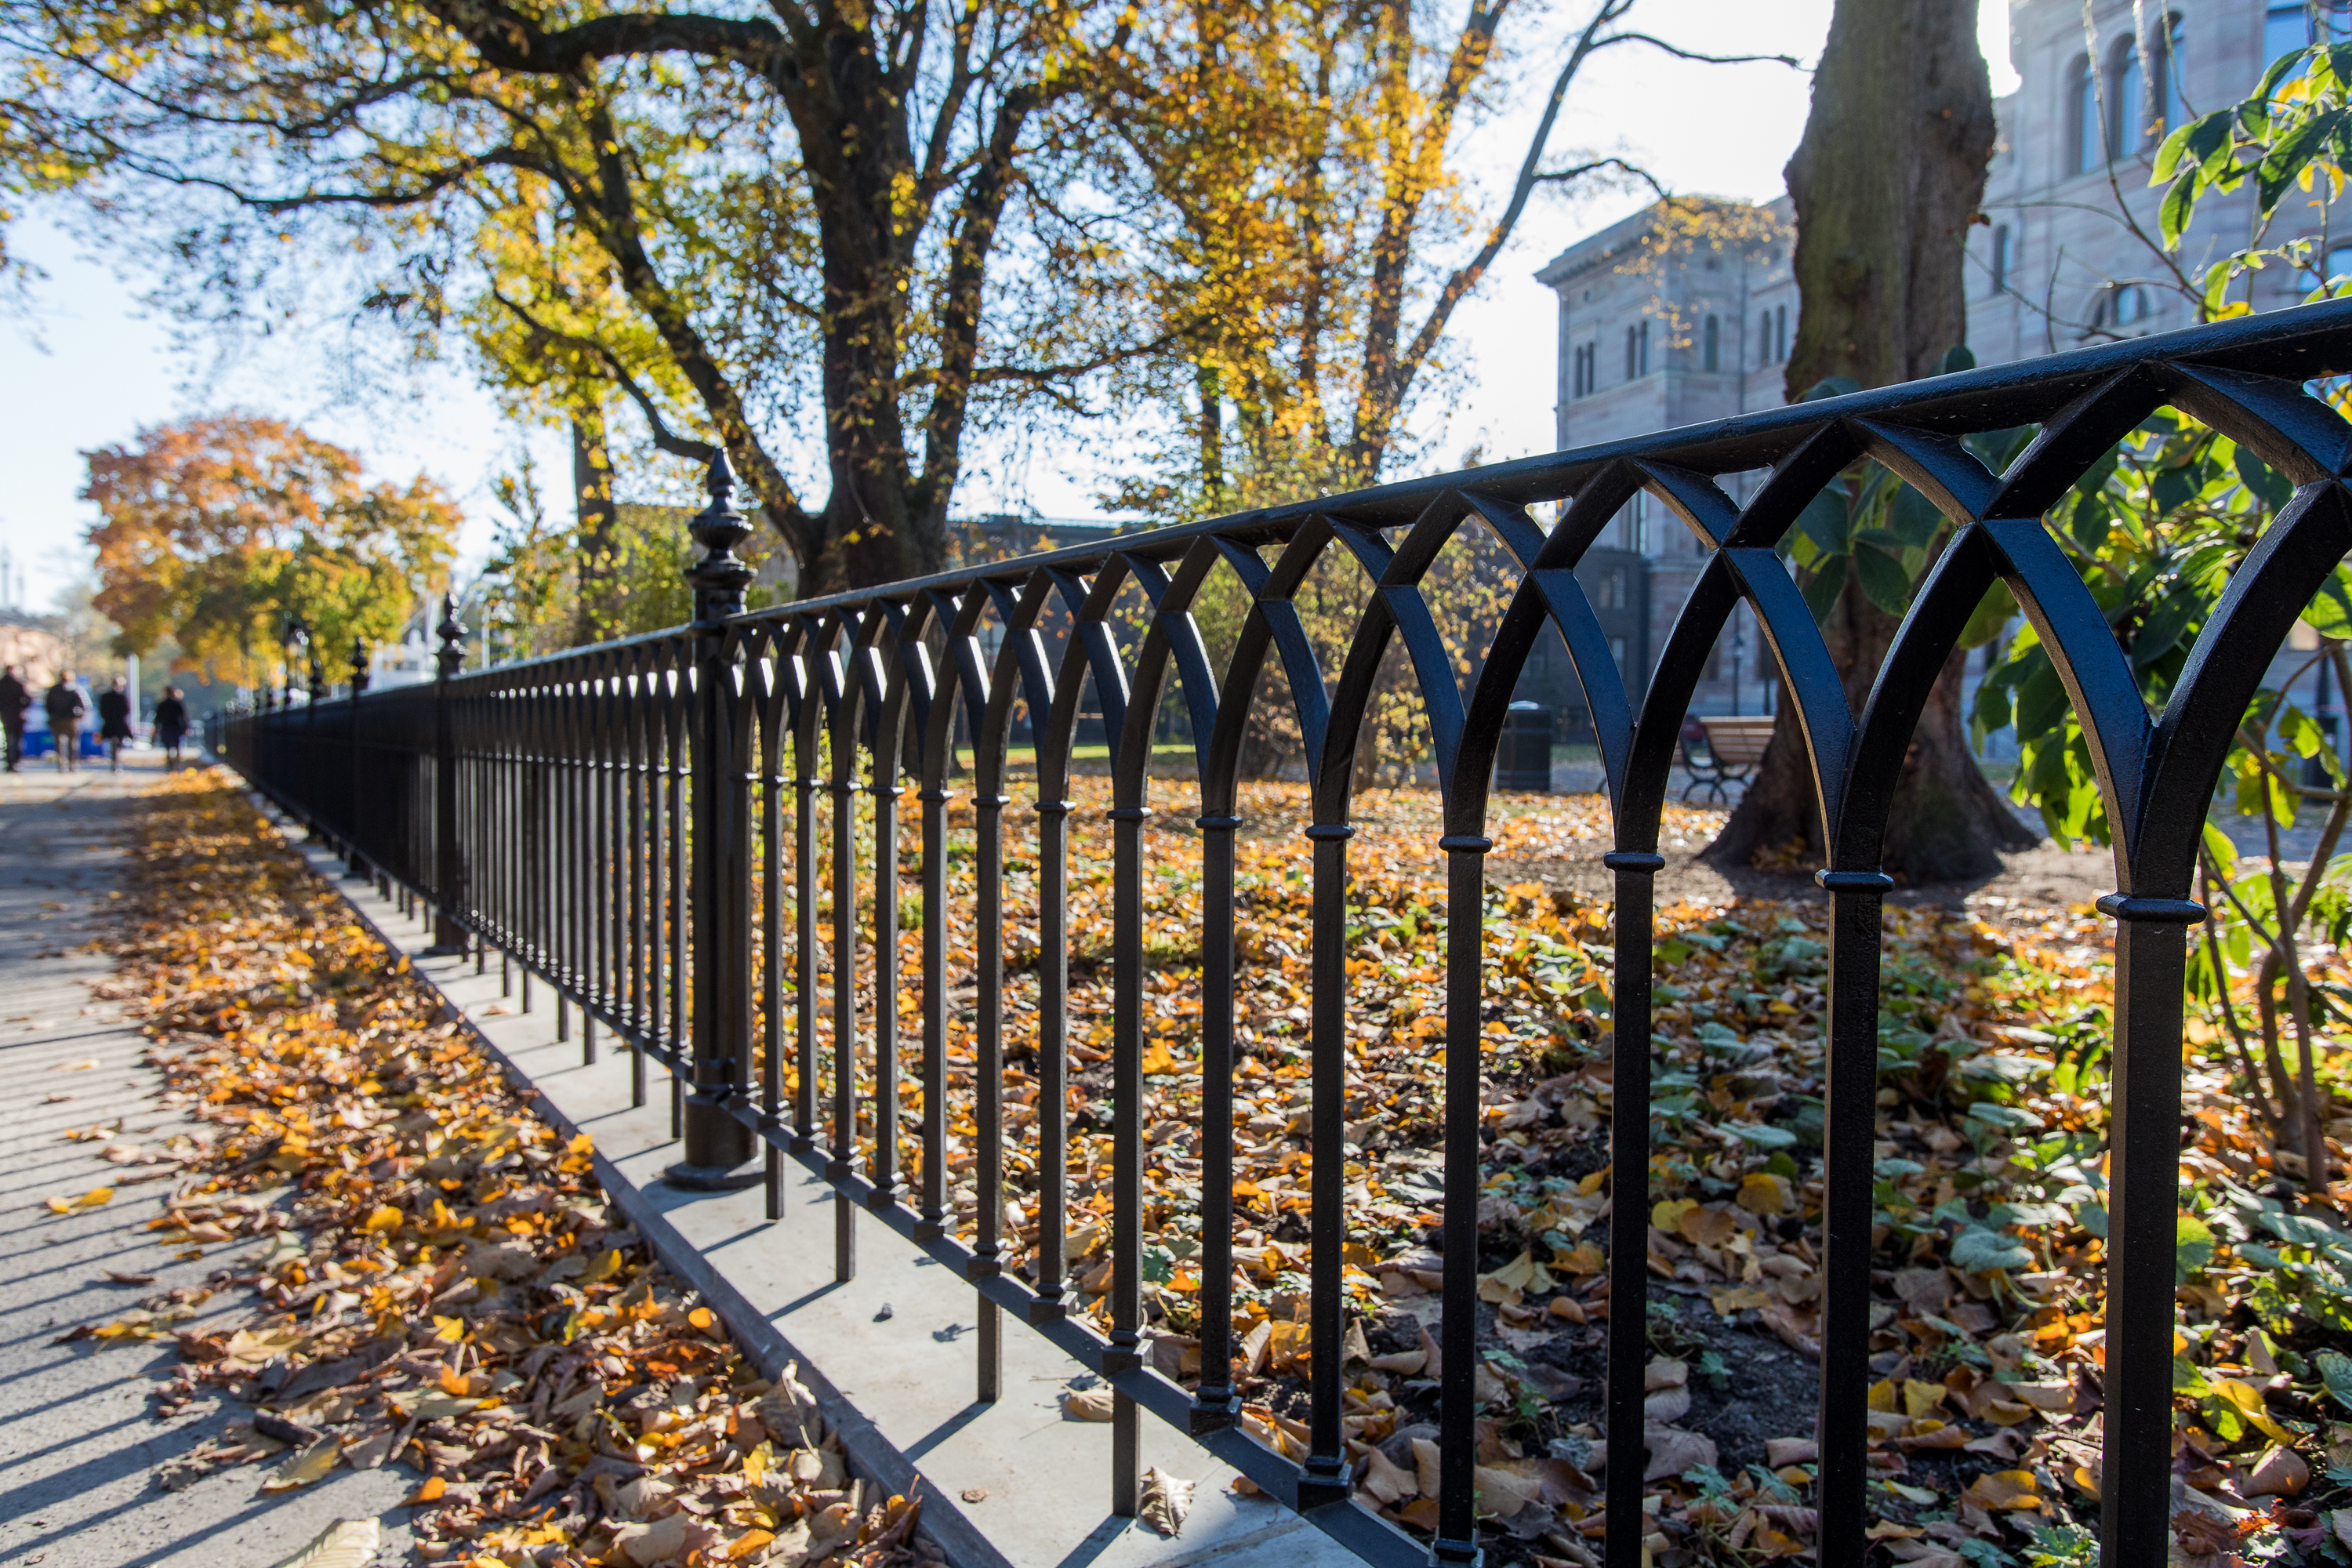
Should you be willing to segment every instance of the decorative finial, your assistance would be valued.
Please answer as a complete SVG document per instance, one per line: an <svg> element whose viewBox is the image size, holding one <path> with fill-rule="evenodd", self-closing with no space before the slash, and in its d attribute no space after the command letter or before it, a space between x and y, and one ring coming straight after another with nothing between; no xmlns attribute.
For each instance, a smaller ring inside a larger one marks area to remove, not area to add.
<svg viewBox="0 0 2352 1568"><path fill-rule="evenodd" d="M457 619L454 594L445 592L442 600L442 618L436 630L442 642L436 655L439 677L444 679L453 679L462 668L464 655L463 641L467 629Z"/></svg>
<svg viewBox="0 0 2352 1568"><path fill-rule="evenodd" d="M367 689L371 679L370 663L364 638L355 634L352 642L350 658L350 683L352 695L356 698Z"/></svg>
<svg viewBox="0 0 2352 1568"><path fill-rule="evenodd" d="M752 531L748 520L731 504L737 480L723 445L716 448L706 477L710 504L688 522L692 535L708 553L686 572L696 595L696 620L708 625L741 612L745 590L754 574L752 568L735 555L734 549Z"/></svg>

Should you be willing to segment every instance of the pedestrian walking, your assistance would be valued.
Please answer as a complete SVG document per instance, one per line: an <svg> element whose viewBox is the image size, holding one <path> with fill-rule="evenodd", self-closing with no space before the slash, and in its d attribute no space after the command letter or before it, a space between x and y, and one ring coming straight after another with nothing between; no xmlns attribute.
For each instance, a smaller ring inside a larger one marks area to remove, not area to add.
<svg viewBox="0 0 2352 1568"><path fill-rule="evenodd" d="M181 760L180 752L188 730L187 712L182 694L177 688L166 686L155 708L152 721L155 739L166 754L167 770L177 766Z"/></svg>
<svg viewBox="0 0 2352 1568"><path fill-rule="evenodd" d="M79 731L89 709L70 670L61 671L56 683L44 694L44 704L56 749L59 772L78 771Z"/></svg>
<svg viewBox="0 0 2352 1568"><path fill-rule="evenodd" d="M34 701L32 690L25 684L18 667L12 664L5 667L5 674L0 674L0 729L5 729L5 772L17 773L22 759L26 718Z"/></svg>
<svg viewBox="0 0 2352 1568"><path fill-rule="evenodd" d="M110 689L98 698L98 711L100 723L100 738L106 744L111 772L119 772L122 746L135 738L132 721L131 700L126 689L125 677L113 677Z"/></svg>

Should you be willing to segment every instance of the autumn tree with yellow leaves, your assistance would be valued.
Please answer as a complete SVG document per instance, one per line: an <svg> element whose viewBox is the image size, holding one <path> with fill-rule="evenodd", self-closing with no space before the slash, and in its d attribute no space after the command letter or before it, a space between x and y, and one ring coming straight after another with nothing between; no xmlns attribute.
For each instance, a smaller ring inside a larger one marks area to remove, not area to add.
<svg viewBox="0 0 2352 1568"><path fill-rule="evenodd" d="M118 652L144 654L170 637L180 648L181 667L203 670L207 679L259 685L275 670L289 617L306 625L331 673L339 675L354 637L377 644L395 637L420 597L446 584L460 515L436 486L422 475L406 485L365 483L358 457L277 420L234 414L142 429L134 443L85 452L89 477L81 494L100 514L86 536L97 552L97 608L119 626Z"/></svg>

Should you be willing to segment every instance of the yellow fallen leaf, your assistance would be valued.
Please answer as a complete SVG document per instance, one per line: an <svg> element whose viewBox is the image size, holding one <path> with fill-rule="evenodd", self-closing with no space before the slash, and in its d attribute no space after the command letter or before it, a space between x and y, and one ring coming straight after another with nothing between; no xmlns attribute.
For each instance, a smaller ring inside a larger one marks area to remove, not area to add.
<svg viewBox="0 0 2352 1568"><path fill-rule="evenodd" d="M433 1316L436 1328L435 1338L441 1342L454 1344L461 1342L466 1337L464 1321L459 1318L437 1315Z"/></svg>
<svg viewBox="0 0 2352 1568"><path fill-rule="evenodd" d="M1180 1069L1178 1061L1163 1041L1155 1040L1145 1050L1139 1069L1145 1075L1166 1075L1177 1073Z"/></svg>
<svg viewBox="0 0 2352 1568"><path fill-rule="evenodd" d="M688 1321L694 1328L707 1332L712 1330L717 1321L715 1314L707 1307L697 1307L688 1313Z"/></svg>
<svg viewBox="0 0 2352 1568"><path fill-rule="evenodd" d="M364 1568L374 1561L382 1544L378 1520L337 1520L304 1547L276 1563L273 1568Z"/></svg>
<svg viewBox="0 0 2352 1568"><path fill-rule="evenodd" d="M53 1212L63 1215L83 1212L100 1206L111 1201L115 1191L110 1187L100 1187L73 1199L52 1197L47 1200L47 1206Z"/></svg>
<svg viewBox="0 0 2352 1568"><path fill-rule="evenodd" d="M749 1558L771 1544L776 1539L772 1532L764 1529L753 1528L724 1549L724 1555L730 1561L740 1561Z"/></svg>
<svg viewBox="0 0 2352 1568"><path fill-rule="evenodd" d="M1795 1206L1792 1189L1786 1178L1768 1173L1755 1172L1745 1174L1736 1201L1740 1207L1761 1216L1775 1216L1788 1213Z"/></svg>
<svg viewBox="0 0 2352 1568"><path fill-rule="evenodd" d="M374 1233L395 1231L405 1222L404 1213L395 1206L387 1205L375 1207L360 1227L362 1232Z"/></svg>
<svg viewBox="0 0 2352 1568"><path fill-rule="evenodd" d="M322 1437L301 1450L289 1455L262 1488L265 1492L289 1490L313 1483L331 1471L340 1458L341 1447L340 1438L331 1436Z"/></svg>
<svg viewBox="0 0 2352 1568"><path fill-rule="evenodd" d="M622 1267L622 1256L618 1249L609 1249L587 1268L579 1278L583 1285L602 1283L614 1278Z"/></svg>

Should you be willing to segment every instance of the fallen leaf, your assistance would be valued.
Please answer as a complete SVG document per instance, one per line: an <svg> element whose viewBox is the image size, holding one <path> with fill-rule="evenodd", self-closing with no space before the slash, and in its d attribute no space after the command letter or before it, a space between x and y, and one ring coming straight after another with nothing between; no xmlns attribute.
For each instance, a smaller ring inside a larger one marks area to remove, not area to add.
<svg viewBox="0 0 2352 1568"><path fill-rule="evenodd" d="M273 1564L273 1568L365 1568L373 1563L381 1548L380 1522L374 1519L360 1520L336 1520L302 1549Z"/></svg>
<svg viewBox="0 0 2352 1568"><path fill-rule="evenodd" d="M103 1205L110 1202L116 1194L111 1187L100 1187L73 1199L52 1197L47 1200L47 1206L53 1212L63 1215L83 1212Z"/></svg>
<svg viewBox="0 0 2352 1568"><path fill-rule="evenodd" d="M107 1268L103 1272L105 1278L111 1283L126 1286L141 1286L152 1285L158 1277L151 1273L140 1273Z"/></svg>
<svg viewBox="0 0 2352 1568"><path fill-rule="evenodd" d="M2312 1473L2308 1463L2292 1448L2274 1446L2265 1452L2239 1488L2241 1494L2249 1498L2267 1496L2291 1497L2299 1495L2309 1484Z"/></svg>
<svg viewBox="0 0 2352 1568"><path fill-rule="evenodd" d="M1065 1419L1087 1422L1108 1422L1113 1419L1115 1405L1114 1391L1107 1384L1097 1384L1090 1388L1065 1390L1061 1397L1061 1408Z"/></svg>
<svg viewBox="0 0 2352 1568"><path fill-rule="evenodd" d="M1177 1537L1192 1505L1197 1483L1173 1477L1156 1466L1147 1470L1139 1513L1144 1522L1164 1537Z"/></svg>
<svg viewBox="0 0 2352 1568"><path fill-rule="evenodd" d="M323 1478L333 1469L341 1456L341 1445L339 1436L328 1436L320 1438L307 1447L291 1452L262 1488L265 1492L289 1490L310 1484Z"/></svg>

